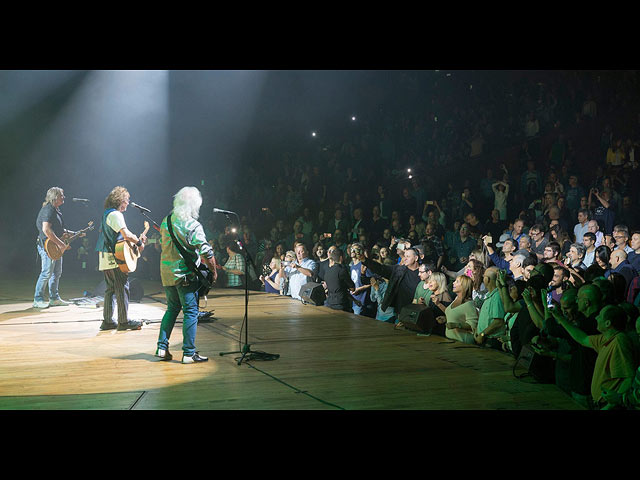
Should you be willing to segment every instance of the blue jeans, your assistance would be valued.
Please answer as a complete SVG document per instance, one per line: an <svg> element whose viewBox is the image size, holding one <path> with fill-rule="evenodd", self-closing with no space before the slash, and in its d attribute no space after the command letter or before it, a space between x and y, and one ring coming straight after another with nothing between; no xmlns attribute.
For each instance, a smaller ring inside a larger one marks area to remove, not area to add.
<svg viewBox="0 0 640 480"><path fill-rule="evenodd" d="M184 315L183 322L183 352L185 356L192 356L196 351L195 344L198 316L198 302L196 294L198 286L197 282L193 282L188 285L184 285L168 286L164 287L167 300L167 310L162 319L157 346L165 350L169 348L169 339L179 313L182 309Z"/></svg>
<svg viewBox="0 0 640 480"><path fill-rule="evenodd" d="M49 301L53 301L60 298L58 290L59 281L62 273L62 257L58 260L54 261L49 257L43 247L38 242L37 249L41 259L41 271L36 284L34 297L34 301L44 302L44 290L48 283L49 297Z"/></svg>

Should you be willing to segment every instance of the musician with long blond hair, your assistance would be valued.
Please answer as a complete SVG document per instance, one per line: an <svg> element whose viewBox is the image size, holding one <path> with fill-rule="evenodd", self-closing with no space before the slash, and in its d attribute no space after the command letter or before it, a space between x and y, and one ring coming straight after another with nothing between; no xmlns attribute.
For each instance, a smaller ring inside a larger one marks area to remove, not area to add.
<svg viewBox="0 0 640 480"><path fill-rule="evenodd" d="M128 274L120 270L115 255L116 243L122 239L136 244L140 252L144 249L145 235L137 236L128 230L123 214L127 209L130 202L130 195L125 187L116 186L105 199L104 208L96 249L99 255L99 270L103 272L106 285L104 298L103 321L99 330L140 330L142 326L142 321L133 320L128 317L129 295L129 283ZM113 319L113 314L117 303L117 321Z"/></svg>
<svg viewBox="0 0 640 480"><path fill-rule="evenodd" d="M73 233L65 229L62 215L60 208L65 199L63 188L57 187L50 187L47 192L36 220L36 226L38 230L37 248L41 261L41 271L37 281L35 289L33 307L43 309L52 306L64 306L70 304L60 298L58 288L62 270L63 259L52 260L45 251L45 241L53 242L62 252L70 247L63 241L64 233ZM44 294L48 284L49 302L45 301Z"/></svg>

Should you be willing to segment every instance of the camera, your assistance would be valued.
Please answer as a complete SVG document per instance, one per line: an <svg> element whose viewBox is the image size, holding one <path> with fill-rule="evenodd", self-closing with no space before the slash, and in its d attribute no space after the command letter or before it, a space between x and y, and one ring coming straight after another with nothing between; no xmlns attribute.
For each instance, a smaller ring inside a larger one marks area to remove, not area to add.
<svg viewBox="0 0 640 480"><path fill-rule="evenodd" d="M286 261L282 261L282 265L286 267L289 266L290 266L294 263L292 261L288 261L284 260Z"/></svg>

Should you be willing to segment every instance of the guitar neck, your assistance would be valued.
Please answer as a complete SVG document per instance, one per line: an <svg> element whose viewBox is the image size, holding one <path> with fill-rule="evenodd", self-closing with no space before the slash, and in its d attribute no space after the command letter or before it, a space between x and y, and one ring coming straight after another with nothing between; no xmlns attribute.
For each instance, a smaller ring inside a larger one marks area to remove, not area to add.
<svg viewBox="0 0 640 480"><path fill-rule="evenodd" d="M81 235L88 230L92 230L93 228L93 226L89 226L77 232L66 240L67 245L68 244L70 243Z"/></svg>

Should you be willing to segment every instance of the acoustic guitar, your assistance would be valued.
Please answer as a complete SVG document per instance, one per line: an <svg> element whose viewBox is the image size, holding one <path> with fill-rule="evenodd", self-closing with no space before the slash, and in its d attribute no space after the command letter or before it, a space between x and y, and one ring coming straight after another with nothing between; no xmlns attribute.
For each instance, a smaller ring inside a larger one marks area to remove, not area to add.
<svg viewBox="0 0 640 480"><path fill-rule="evenodd" d="M115 248L115 256L116 262L121 271L125 273L130 273L135 271L137 267L137 262L141 255L140 251L136 244L125 240L121 240L116 243ZM140 236L146 235L150 227L149 222L145 221L144 224L145 228Z"/></svg>
<svg viewBox="0 0 640 480"><path fill-rule="evenodd" d="M44 244L44 248L48 256L54 261L60 259L63 255L66 250L60 249L54 242L47 238ZM68 237L64 236L62 239L67 246L74 240L79 237L85 232L94 229L93 221L89 221L87 227L79 231Z"/></svg>

